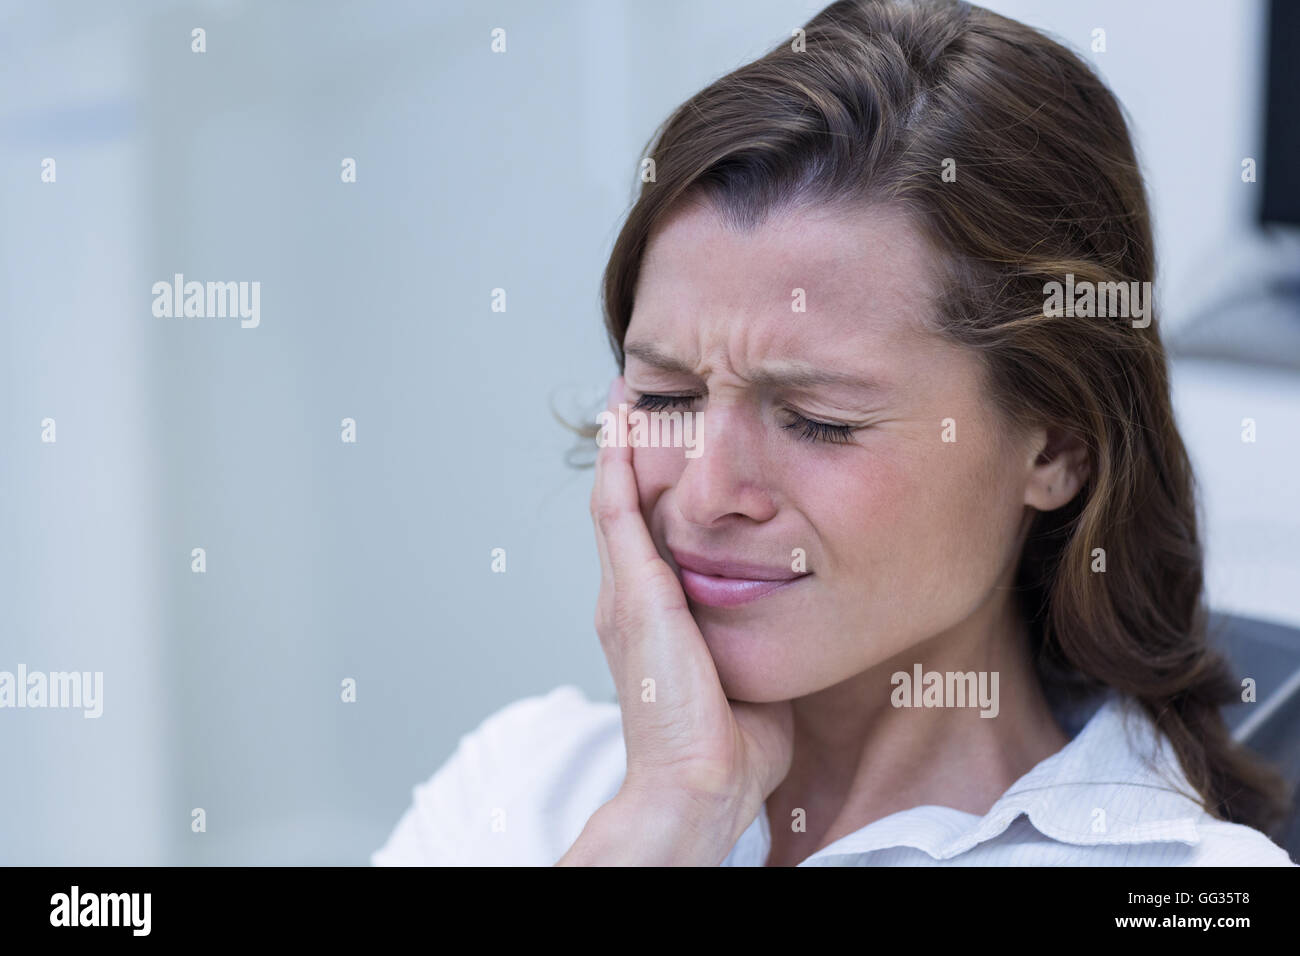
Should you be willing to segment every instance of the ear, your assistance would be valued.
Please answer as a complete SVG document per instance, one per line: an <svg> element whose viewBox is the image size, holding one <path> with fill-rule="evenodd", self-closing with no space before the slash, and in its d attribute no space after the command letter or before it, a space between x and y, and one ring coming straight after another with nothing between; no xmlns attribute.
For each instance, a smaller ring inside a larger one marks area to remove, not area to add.
<svg viewBox="0 0 1300 956"><path fill-rule="evenodd" d="M1062 507L1080 492L1090 473L1090 457L1087 448L1077 436L1060 428L1053 426L1034 430L1031 443L1031 457L1025 495L1025 504L1040 511L1050 511Z"/></svg>

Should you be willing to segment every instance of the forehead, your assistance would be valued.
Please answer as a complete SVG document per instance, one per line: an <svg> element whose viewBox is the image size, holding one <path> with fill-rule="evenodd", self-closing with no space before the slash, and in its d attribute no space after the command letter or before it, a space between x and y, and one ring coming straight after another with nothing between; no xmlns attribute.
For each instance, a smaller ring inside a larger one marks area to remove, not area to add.
<svg viewBox="0 0 1300 956"><path fill-rule="evenodd" d="M644 256L634 301L633 323L639 337L680 339L691 331L702 349L724 337L765 347L816 353L841 348L849 342L915 339L923 334L934 303L936 264L933 251L901 211L880 205L854 208L800 207L776 213L746 232L729 227L712 207L696 201L677 208L652 237ZM804 312L794 308L801 298Z"/></svg>

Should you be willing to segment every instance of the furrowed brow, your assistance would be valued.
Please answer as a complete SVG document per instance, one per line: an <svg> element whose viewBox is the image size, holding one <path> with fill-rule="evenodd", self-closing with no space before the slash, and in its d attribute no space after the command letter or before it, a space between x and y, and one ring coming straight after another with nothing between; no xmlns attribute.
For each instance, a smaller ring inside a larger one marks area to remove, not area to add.
<svg viewBox="0 0 1300 956"><path fill-rule="evenodd" d="M686 363L679 360L649 343L631 343L624 346L625 355L634 357L655 368L665 371L687 375L695 375L695 370Z"/></svg>
<svg viewBox="0 0 1300 956"><path fill-rule="evenodd" d="M848 387L864 391L879 391L884 389L884 385L876 380L856 375L813 367L795 365L781 368L757 370L749 379L756 384L767 387L796 389L829 386Z"/></svg>
<svg viewBox="0 0 1300 956"><path fill-rule="evenodd" d="M799 364L790 364L780 367L756 370L748 378L752 383L763 387L796 389L829 386L848 387L864 391L883 391L886 386L880 381L852 374ZM650 343L631 343L624 346L624 352L655 368L672 373L695 376L699 374L690 365L672 356Z"/></svg>

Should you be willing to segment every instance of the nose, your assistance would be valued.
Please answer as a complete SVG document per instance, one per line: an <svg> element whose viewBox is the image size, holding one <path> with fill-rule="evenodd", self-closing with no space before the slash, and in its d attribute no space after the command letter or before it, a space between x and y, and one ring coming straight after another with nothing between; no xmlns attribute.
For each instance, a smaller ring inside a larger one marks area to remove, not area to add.
<svg viewBox="0 0 1300 956"><path fill-rule="evenodd" d="M756 412L741 404L711 400L702 414L702 453L697 457L688 459L673 490L676 506L685 521L703 528L709 528L732 516L763 523L776 515L777 506L764 475L765 442L761 423Z"/></svg>

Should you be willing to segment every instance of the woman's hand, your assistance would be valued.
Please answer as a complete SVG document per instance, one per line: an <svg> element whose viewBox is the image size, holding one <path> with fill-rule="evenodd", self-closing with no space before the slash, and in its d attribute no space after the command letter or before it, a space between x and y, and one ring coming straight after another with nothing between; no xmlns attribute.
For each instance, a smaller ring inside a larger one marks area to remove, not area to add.
<svg viewBox="0 0 1300 956"><path fill-rule="evenodd" d="M641 513L632 457L625 435L598 451L591 509L603 575L594 622L618 692L627 757L627 775L618 796L599 810L561 863L720 863L788 771L792 760L792 711L788 701L769 704L730 702L724 693L711 656L674 572L658 553ZM623 377L617 377L609 393L609 410L615 414L625 395ZM642 694L652 679L655 699Z"/></svg>

